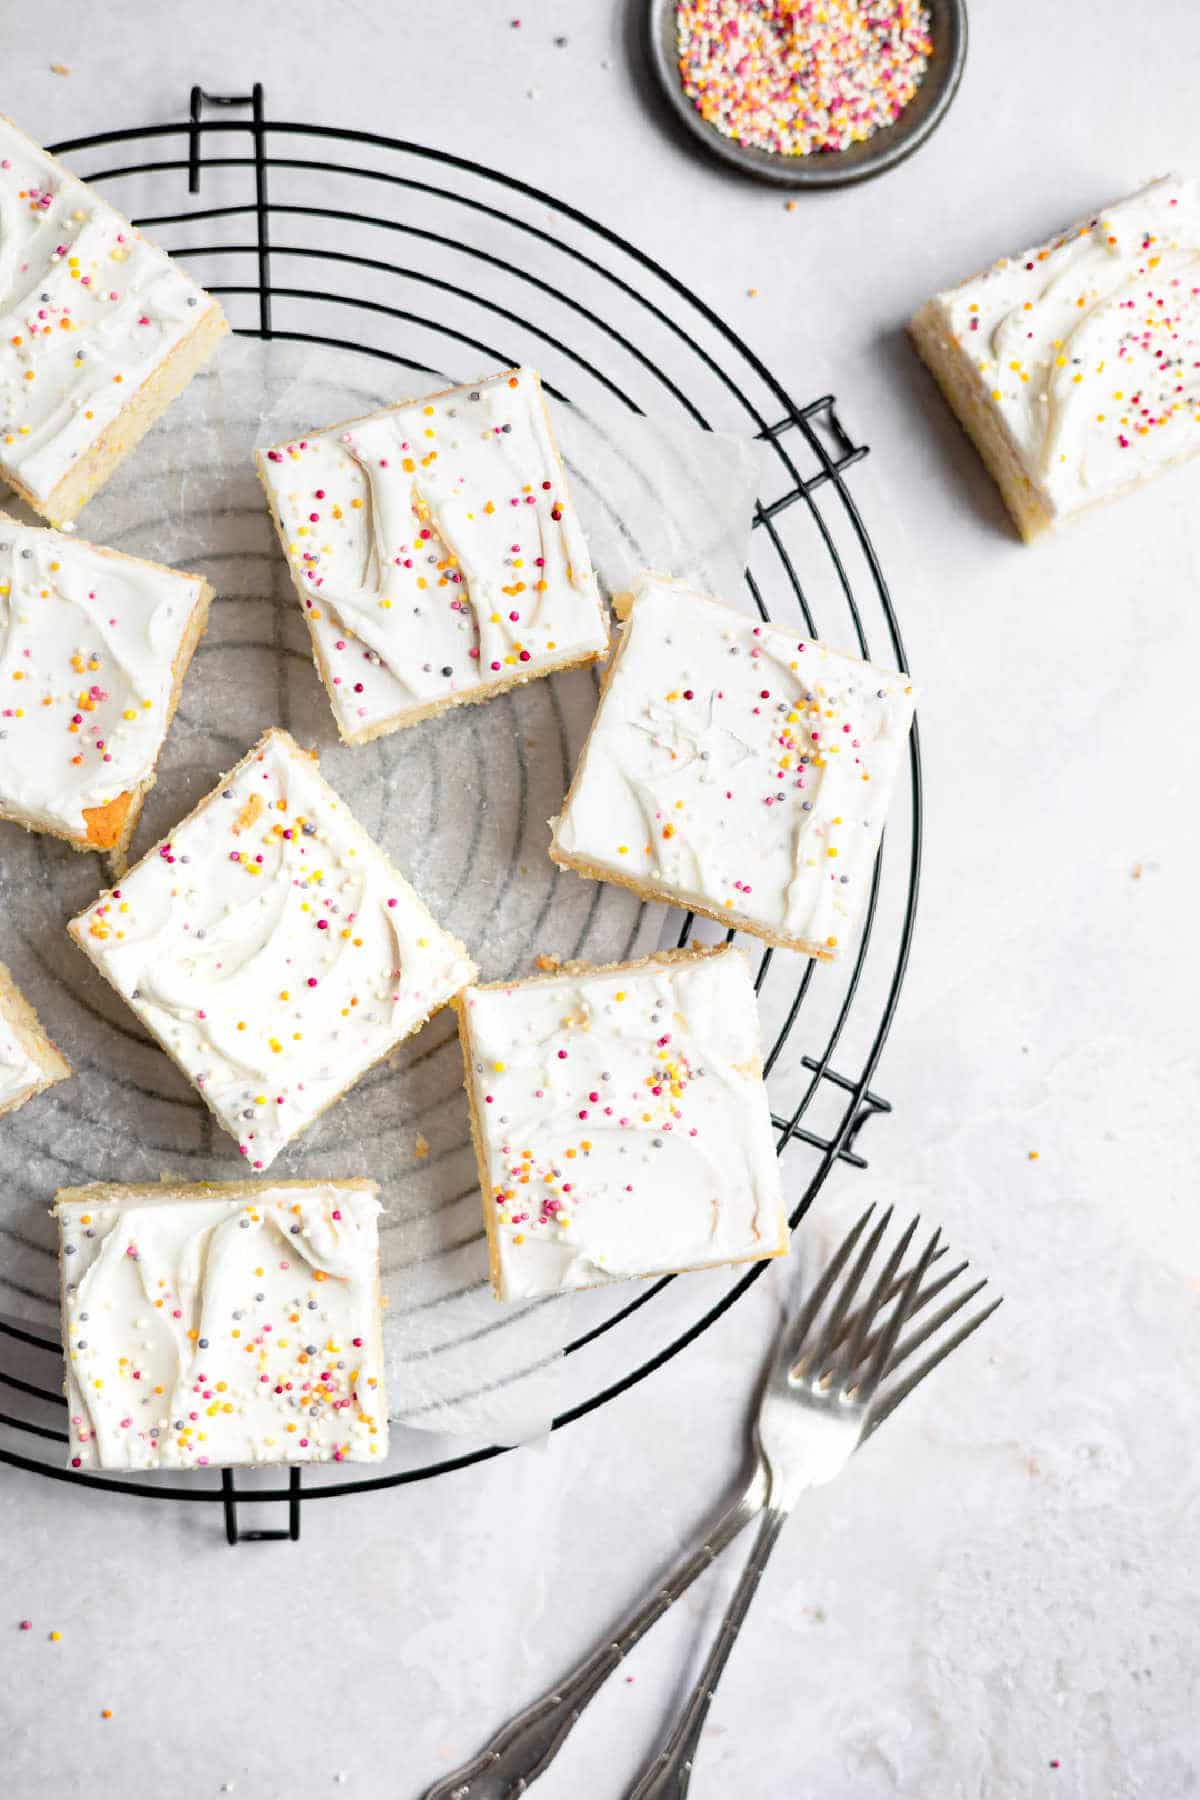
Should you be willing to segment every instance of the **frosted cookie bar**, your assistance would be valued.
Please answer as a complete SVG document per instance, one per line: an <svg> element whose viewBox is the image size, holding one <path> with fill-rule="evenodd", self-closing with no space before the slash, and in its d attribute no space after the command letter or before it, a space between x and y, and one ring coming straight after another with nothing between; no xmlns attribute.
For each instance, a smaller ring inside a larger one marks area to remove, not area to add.
<svg viewBox="0 0 1200 1800"><path fill-rule="evenodd" d="M210 355L228 327L219 306L170 258L10 121L0 116L0 476L36 511L56 524L69 523Z"/></svg>
<svg viewBox="0 0 1200 1800"><path fill-rule="evenodd" d="M14 1111L32 1097L71 1075L72 1068L47 1035L33 1007L17 987L7 967L0 962L0 1116Z"/></svg>
<svg viewBox="0 0 1200 1800"><path fill-rule="evenodd" d="M194 1085L254 1170L266 1169L288 1142L475 977L464 946L445 932L322 777L313 754L302 751L286 732L273 728L171 834L69 926L72 936Z"/></svg>
<svg viewBox="0 0 1200 1800"><path fill-rule="evenodd" d="M1134 486L1200 448L1200 285L1195 270L1200 241L1200 192L1195 181L1169 176L1025 253L1007 258L925 303L909 325L913 341L992 474L1023 537L1027 540L1092 504Z"/></svg>
<svg viewBox="0 0 1200 1800"><path fill-rule="evenodd" d="M575 966L546 977L468 988L457 1002L494 1289L502 1300L522 1300L622 1279L768 1258L787 1253L788 1239L769 1107L762 1075L757 1011L751 976L739 950L722 948L666 952L633 963L596 968Z"/></svg>
<svg viewBox="0 0 1200 1800"><path fill-rule="evenodd" d="M99 1183L58 1192L54 1209L60 1236L61 1303L71 1468L115 1470L176 1469L335 1461L383 1461L388 1445L379 1284L377 1184L364 1180L122 1185Z"/></svg>
<svg viewBox="0 0 1200 1800"><path fill-rule="evenodd" d="M123 857L136 826L192 655L206 625L212 593L205 579L86 543L48 529L23 526L0 513L0 818L66 839L78 850L106 850Z"/></svg>
<svg viewBox="0 0 1200 1800"><path fill-rule="evenodd" d="M596 659L607 648L607 626L596 580L570 496L536 371L522 368L322 430L257 453L258 469L312 639L314 659L344 741L357 745L461 703L481 701L531 679Z"/></svg>
<svg viewBox="0 0 1200 1800"><path fill-rule="evenodd" d="M720 602L657 576L645 575L622 607L626 620L592 728L559 818L552 822L551 858L566 868L702 914L781 946L829 961L846 952L864 907L887 809L915 707L909 677L853 659L781 626L756 622Z"/></svg>

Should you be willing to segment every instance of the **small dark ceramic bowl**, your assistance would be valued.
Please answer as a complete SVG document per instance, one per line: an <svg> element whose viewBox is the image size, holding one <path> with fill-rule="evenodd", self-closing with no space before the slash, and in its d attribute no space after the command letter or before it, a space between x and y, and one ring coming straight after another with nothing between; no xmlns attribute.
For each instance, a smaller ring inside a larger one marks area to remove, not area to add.
<svg viewBox="0 0 1200 1800"><path fill-rule="evenodd" d="M865 180L891 169L914 152L937 128L953 100L962 75L967 49L967 20L964 0L925 0L930 15L933 50L926 73L914 97L892 124L880 128L869 138L842 151L816 151L804 156L790 156L743 145L728 137L704 120L684 91L678 65L675 0L648 0L649 56L666 97L686 129L711 152L755 177L794 189L831 187Z"/></svg>

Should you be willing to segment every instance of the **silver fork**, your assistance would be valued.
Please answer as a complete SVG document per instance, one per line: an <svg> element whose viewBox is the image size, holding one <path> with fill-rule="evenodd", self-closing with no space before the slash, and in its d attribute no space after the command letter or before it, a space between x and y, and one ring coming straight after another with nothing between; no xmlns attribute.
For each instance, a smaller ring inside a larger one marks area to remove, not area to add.
<svg viewBox="0 0 1200 1800"><path fill-rule="evenodd" d="M753 1434L753 1467L744 1489L696 1549L670 1572L632 1615L561 1683L511 1720L476 1757L426 1791L425 1800L514 1800L545 1772L590 1699L636 1643L755 1515L763 1514L756 1541L702 1673L667 1742L629 1795L628 1800L682 1800L688 1788L697 1747L715 1689L781 1528L801 1492L830 1480L930 1371L973 1333L1000 1303L999 1298L963 1323L897 1380L898 1373L987 1283L982 1280L947 1299L917 1327L905 1329L965 1272L966 1262L931 1277L930 1270L946 1253L936 1230L909 1272L900 1269L919 1222L914 1219L886 1258L863 1303L854 1303L892 1220L888 1207L854 1257L874 1210L871 1206L847 1234L793 1323L783 1328L767 1375ZM854 1261L835 1293L835 1285L853 1256Z"/></svg>

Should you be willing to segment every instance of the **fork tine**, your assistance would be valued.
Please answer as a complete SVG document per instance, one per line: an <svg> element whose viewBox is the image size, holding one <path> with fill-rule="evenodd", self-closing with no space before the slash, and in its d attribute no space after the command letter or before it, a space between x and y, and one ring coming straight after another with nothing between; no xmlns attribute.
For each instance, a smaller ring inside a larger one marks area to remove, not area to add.
<svg viewBox="0 0 1200 1800"><path fill-rule="evenodd" d="M843 1283L832 1310L821 1331L818 1344L810 1354L810 1360L817 1364L830 1355L841 1339L848 1310L867 1270L891 1221L893 1208L889 1206L880 1218Z"/></svg>
<svg viewBox="0 0 1200 1800"><path fill-rule="evenodd" d="M921 1363L876 1405L872 1405L863 1433L863 1442L884 1423L934 1368L970 1337L1002 1304L1002 1295L957 1330L944 1344Z"/></svg>
<svg viewBox="0 0 1200 1800"><path fill-rule="evenodd" d="M910 1310L909 1319L913 1319L969 1267L969 1260L965 1259L952 1269L925 1285L918 1293ZM881 1313L891 1301L904 1287L908 1279L907 1273L893 1281L880 1303ZM878 1329L867 1332L860 1353L860 1360L870 1356L878 1339ZM936 1262L949 1251L949 1246L941 1246L930 1263Z"/></svg>
<svg viewBox="0 0 1200 1800"><path fill-rule="evenodd" d="M874 1210L873 1202L847 1234L802 1307L790 1331L784 1334L776 1359L792 1366L799 1355L811 1326L842 1268L848 1259Z"/></svg>
<svg viewBox="0 0 1200 1800"><path fill-rule="evenodd" d="M987 1279L983 1278L946 1303L918 1329L907 1334L897 1345L890 1360L888 1373L893 1374L944 1325L988 1284Z"/></svg>
<svg viewBox="0 0 1200 1800"><path fill-rule="evenodd" d="M910 1274L905 1287L896 1301L891 1314L882 1330L864 1374L854 1385L858 1398L868 1405L888 1367L900 1333L910 1316L913 1303L936 1250L941 1235L939 1227L934 1232Z"/></svg>
<svg viewBox="0 0 1200 1800"><path fill-rule="evenodd" d="M846 1381L861 1360L863 1344L868 1328L878 1315L881 1308L898 1287L902 1290L911 1279L906 1275L897 1283L896 1276L919 1223L918 1215L910 1223L892 1252L865 1305L860 1309L854 1331L838 1362L838 1371L842 1382Z"/></svg>

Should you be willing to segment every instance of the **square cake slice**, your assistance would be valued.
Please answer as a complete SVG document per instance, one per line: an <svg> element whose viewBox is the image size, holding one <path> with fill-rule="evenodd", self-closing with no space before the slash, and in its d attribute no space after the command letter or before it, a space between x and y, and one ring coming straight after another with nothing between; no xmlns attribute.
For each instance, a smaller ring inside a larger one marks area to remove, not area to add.
<svg viewBox="0 0 1200 1800"><path fill-rule="evenodd" d="M66 839L78 850L105 850L123 858L155 774L155 766L177 704L184 676L207 621L212 592L204 578L99 547L49 529L26 526L0 515L0 818Z"/></svg>
<svg viewBox="0 0 1200 1800"><path fill-rule="evenodd" d="M1195 274L1200 245L1200 185L1172 174L1060 233L1042 245L1007 258L926 302L910 324L913 341L987 466L1025 540L1100 501L1138 484L1200 449L1200 285Z"/></svg>
<svg viewBox="0 0 1200 1800"><path fill-rule="evenodd" d="M166 1181L135 1185L98 1183L58 1192L54 1209L60 1234L61 1305L71 1468L112 1470L181 1469L334 1461L383 1462L388 1443L379 1286L378 1187L369 1179L182 1184Z"/></svg>
<svg viewBox="0 0 1200 1800"><path fill-rule="evenodd" d="M47 1035L33 1007L17 987L7 967L0 962L0 1116L14 1111L32 1097L71 1075L71 1066Z"/></svg>
<svg viewBox="0 0 1200 1800"><path fill-rule="evenodd" d="M462 703L478 702L536 677L595 660L607 650L607 624L594 571L571 499L536 370L522 368L321 430L257 453L258 469L312 639L315 666L329 694L340 735L357 745Z"/></svg>
<svg viewBox="0 0 1200 1800"><path fill-rule="evenodd" d="M0 474L34 510L56 524L69 523L206 360L228 327L220 307L168 255L144 238L123 216L5 118L0 117Z"/></svg>
<svg viewBox="0 0 1200 1800"><path fill-rule="evenodd" d="M474 978L476 972L462 944L445 932L319 773L315 755L301 750L286 732L273 728L171 834L69 926L71 935L194 1085L254 1170L266 1169L288 1142Z"/></svg>
<svg viewBox="0 0 1200 1800"><path fill-rule="evenodd" d="M570 966L552 975L467 989L457 1003L494 1288L501 1300L525 1300L625 1279L770 1258L787 1253L788 1237L771 1118L762 1072L757 1009L751 976L741 951L722 948L668 951L626 965Z"/></svg>
<svg viewBox="0 0 1200 1800"><path fill-rule="evenodd" d="M909 677L856 660L782 626L758 622L709 597L648 574L622 606L625 626L604 685L601 703L553 834L549 855L563 867L702 914L778 945L829 961L845 953L865 904L891 793L910 729L914 704Z"/></svg>

